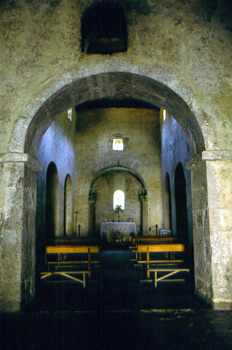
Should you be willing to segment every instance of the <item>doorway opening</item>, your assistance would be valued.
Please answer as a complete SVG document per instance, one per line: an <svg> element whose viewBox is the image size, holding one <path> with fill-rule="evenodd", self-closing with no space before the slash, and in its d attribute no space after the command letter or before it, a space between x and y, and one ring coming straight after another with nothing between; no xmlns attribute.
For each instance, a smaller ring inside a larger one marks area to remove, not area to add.
<svg viewBox="0 0 232 350"><path fill-rule="evenodd" d="M154 113L159 112L159 106L166 107L169 114L178 122L188 141L192 156L196 155L204 149L204 143L200 128L195 118L182 99L169 89L156 81L146 78L127 73L103 73L101 77L93 76L74 82L61 91L57 92L43 105L35 116L29 128L25 145L25 151L37 158L39 153L41 137L45 129L56 121L57 112L52 113L54 100L58 103L54 108L59 108L59 101L61 114L71 106L77 106L81 104L83 100L83 96L79 97L78 91L85 91L84 86L91 88L92 93L91 98L100 101L96 87L100 81L103 96L108 99L106 89L102 89L110 78L115 88L112 91L120 92L120 98L115 96L111 96L118 103L123 104L123 101L128 99L127 92L128 90L135 101L145 101L148 118L153 124L153 129L148 127L145 129L153 132L153 138L142 136L143 140L141 145L152 140L153 146L148 148L156 151L160 161L161 153L160 155L161 134L158 134L158 125L160 128L160 116L154 117ZM80 236L88 225L83 224L79 221L82 217L80 210L88 211L88 194L83 190L82 183L78 183L77 178L73 175L79 173L75 171L75 165L69 173L75 182L74 187L79 186L81 194L78 199L74 199L73 212L77 212L77 225L80 225ZM143 171L146 175L148 162L154 164L153 158L146 159L146 152L144 155L145 164L143 168L140 162L134 162L132 157L125 158L125 154L131 149L135 149L131 145L132 135L126 135L125 151L123 153L123 158L118 163L124 162L125 166L129 166L138 171ZM104 124L106 114L101 114L98 109L95 114L95 119L93 119L91 114L94 110L88 110L85 119L82 120L82 129L78 136L80 141L87 129L96 130L96 127ZM160 218L162 215L162 193L163 189L161 184L159 193L158 191L148 199L153 198L152 210L160 213ZM72 143L70 141L72 152L71 150L69 160L78 161L83 153L84 144L80 144L75 151ZM97 162L96 166L90 166L89 173L91 177L109 164L110 158L104 159L101 163ZM148 220L151 220L151 228L155 228L156 224L161 227L165 224L161 221L157 224L156 217L151 214L148 205L147 210ZM91 154L96 146L101 150L101 141L96 144L88 142L88 148L91 161L86 163L91 164L95 158L91 158ZM112 152L111 136L115 134L114 129L108 138L109 148ZM73 116L73 124L76 128L79 115ZM181 107L185 112L185 120L181 120L180 111ZM135 111L135 119L139 121L138 115L142 111L136 108ZM168 91L168 101L161 97L164 91ZM161 167L159 171L152 173L159 177L161 183ZM69 136L74 134L65 130L64 134ZM189 128L186 119L191 121L191 128ZM145 193L143 197L145 205L147 196ZM58 182L60 178L60 166L58 172ZM144 95L144 91L149 91L149 95ZM88 92L85 98L87 102L89 98ZM88 174L88 171L84 171L85 178ZM151 175L150 180L154 181L154 176ZM141 127L137 132L141 135ZM63 231L64 225L59 225ZM178 104L178 112L175 110ZM120 109L123 106L116 106ZM38 237L41 232L37 232ZM148 105L154 107L148 108ZM136 125L132 123L129 126ZM112 163L115 164L115 158ZM62 101L66 101L64 105ZM43 225L39 225L40 229Z"/></svg>

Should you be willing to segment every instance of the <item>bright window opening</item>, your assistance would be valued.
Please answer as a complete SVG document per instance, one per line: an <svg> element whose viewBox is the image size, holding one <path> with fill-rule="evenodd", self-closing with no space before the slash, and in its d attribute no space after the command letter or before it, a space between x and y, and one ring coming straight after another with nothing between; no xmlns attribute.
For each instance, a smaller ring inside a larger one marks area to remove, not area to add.
<svg viewBox="0 0 232 350"><path fill-rule="evenodd" d="M114 192L113 203L113 209L114 207L114 210L117 205L121 205L123 211L125 207L125 195L123 191L122 190L118 190Z"/></svg>
<svg viewBox="0 0 232 350"><path fill-rule="evenodd" d="M68 118L71 123L72 119L72 108L68 109Z"/></svg>
<svg viewBox="0 0 232 350"><path fill-rule="evenodd" d="M118 139L113 139L113 150L115 150L122 151L123 149L123 139L121 138L116 138Z"/></svg>
<svg viewBox="0 0 232 350"><path fill-rule="evenodd" d="M166 119L166 111L167 110L163 109L163 123Z"/></svg>

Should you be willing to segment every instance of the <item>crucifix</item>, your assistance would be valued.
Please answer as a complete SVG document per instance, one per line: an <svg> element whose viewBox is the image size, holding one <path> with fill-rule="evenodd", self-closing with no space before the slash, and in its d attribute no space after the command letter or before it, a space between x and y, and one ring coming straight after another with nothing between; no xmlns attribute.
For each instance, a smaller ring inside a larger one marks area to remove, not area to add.
<svg viewBox="0 0 232 350"><path fill-rule="evenodd" d="M158 236L158 225L157 224L155 225L156 231L156 236Z"/></svg>
<svg viewBox="0 0 232 350"><path fill-rule="evenodd" d="M79 223L78 228L78 235L80 238L80 231L81 225Z"/></svg>
<svg viewBox="0 0 232 350"><path fill-rule="evenodd" d="M76 209L75 214L75 228L74 235L76 236L77 222L77 214L79 213Z"/></svg>

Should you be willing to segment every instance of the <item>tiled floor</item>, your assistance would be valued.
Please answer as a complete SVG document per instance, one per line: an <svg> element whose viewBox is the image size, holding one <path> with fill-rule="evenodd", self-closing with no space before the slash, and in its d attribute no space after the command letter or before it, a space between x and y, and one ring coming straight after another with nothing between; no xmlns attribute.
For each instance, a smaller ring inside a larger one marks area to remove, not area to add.
<svg viewBox="0 0 232 350"><path fill-rule="evenodd" d="M81 285L71 282L65 283L58 279L56 283L44 283L38 286L36 300L22 313L11 315L0 315L1 327L1 349L102 349L166 349L232 349L232 311L217 311L209 310L197 301L193 294L193 285L191 276L188 276L186 283L165 283L158 285L157 290L149 283L142 284L138 281L144 278L144 271L130 262L131 255L130 251L106 251L101 254L100 267L95 269L86 289L83 289Z"/></svg>

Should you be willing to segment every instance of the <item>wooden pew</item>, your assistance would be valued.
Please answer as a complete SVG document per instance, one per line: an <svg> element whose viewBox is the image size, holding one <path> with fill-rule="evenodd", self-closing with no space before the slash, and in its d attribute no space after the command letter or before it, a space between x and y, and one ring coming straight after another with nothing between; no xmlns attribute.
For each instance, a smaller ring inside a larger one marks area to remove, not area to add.
<svg viewBox="0 0 232 350"><path fill-rule="evenodd" d="M138 244L165 244L172 243L176 242L176 237L166 237L148 236L135 236L137 237L132 237L131 241L132 245L131 247L130 245L130 249L137 249ZM138 259L138 255L136 252L136 259ZM165 253L165 256L168 257L168 255L169 254ZM140 255L140 261L141 259L141 253Z"/></svg>
<svg viewBox="0 0 232 350"><path fill-rule="evenodd" d="M47 245L51 246L58 245L83 245L94 246L99 245L101 244L101 240L99 238L80 236L82 237L68 236L66 237L58 237L51 240Z"/></svg>
<svg viewBox="0 0 232 350"><path fill-rule="evenodd" d="M137 261L138 259L141 260L141 252L138 252L137 249L138 245L141 244L139 245L145 244L143 245L160 244L167 244L176 243L176 238L174 237L158 237L142 236L138 236L133 238L132 242L134 245L129 248L134 250L132 251L135 252L136 258L135 260ZM168 258L168 254L166 251L164 254L165 258Z"/></svg>
<svg viewBox="0 0 232 350"><path fill-rule="evenodd" d="M166 264L167 262L170 263L176 263L183 262L183 260L175 260L174 257L175 252L184 252L185 248L184 244L178 243L170 244L138 244L137 246L136 253L140 255L140 257L142 253L146 253L146 259L145 263L146 263L147 274L147 278L150 278L150 263L161 263L159 262ZM163 260L150 260L150 253L171 253L171 259ZM138 263L143 263L143 261L138 259Z"/></svg>
<svg viewBox="0 0 232 350"><path fill-rule="evenodd" d="M157 267L155 268L149 268L149 274L152 273L154 273L154 285L157 289L157 284L162 281L165 282L176 282L185 281L185 279L173 279L167 278L181 272L190 272L190 270L186 268L163 268ZM158 278L158 274L159 272L163 273L163 275L159 277Z"/></svg>
<svg viewBox="0 0 232 350"><path fill-rule="evenodd" d="M41 272L41 280L42 280L53 275L60 275L68 278L69 279L73 280L82 284L84 289L86 286L86 274L89 274L89 271L83 270L76 270L74 271L52 271ZM74 276L76 275L82 275L82 279L81 279ZM75 275L73 276L71 275Z"/></svg>
<svg viewBox="0 0 232 350"><path fill-rule="evenodd" d="M85 279L85 275L88 273L89 278L91 274L91 264L97 262L92 260L91 259L91 254L100 252L99 246L84 245L80 246L76 245L58 245L54 246L46 246L45 251L45 264L47 268L47 272L41 272L41 279L47 278L52 275L61 275L73 280L83 283L84 288L86 284ZM63 271L50 271L50 266L69 266L74 265L75 268L78 265L83 263L87 264L87 271L83 269L78 269ZM73 260L68 260L68 254L87 254L87 260L79 260L81 259ZM48 255L57 255L57 260L48 261ZM81 280L71 275L76 275L81 274L84 280Z"/></svg>
<svg viewBox="0 0 232 350"><path fill-rule="evenodd" d="M148 236L135 236L137 237L132 237L131 240L132 245L140 244L144 243L148 244L151 243L172 243L176 241L176 238L174 237L166 237Z"/></svg>

